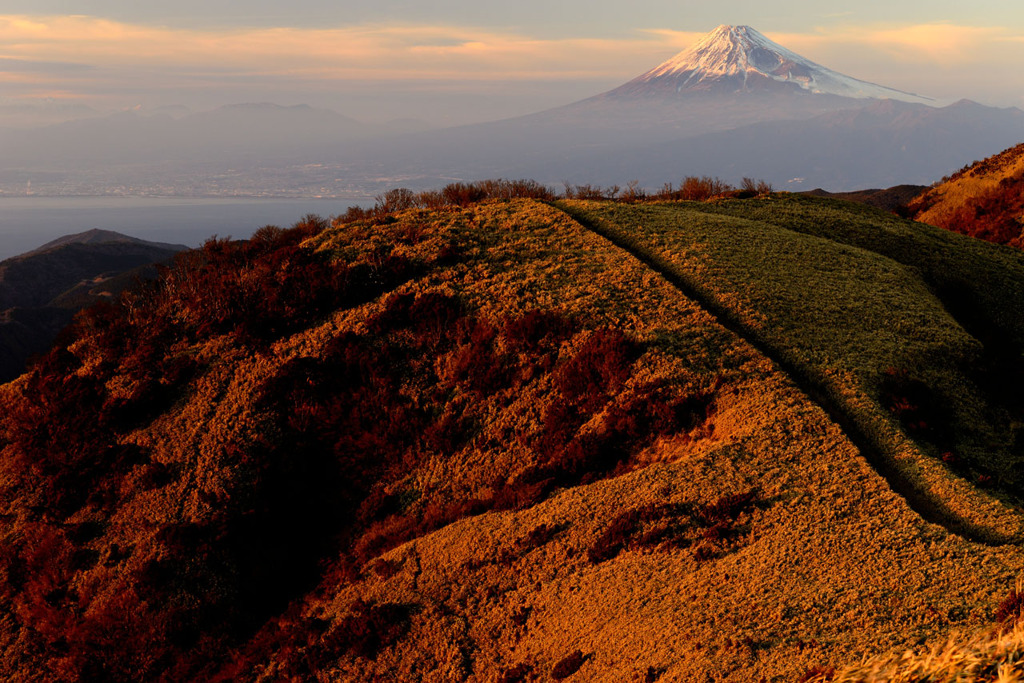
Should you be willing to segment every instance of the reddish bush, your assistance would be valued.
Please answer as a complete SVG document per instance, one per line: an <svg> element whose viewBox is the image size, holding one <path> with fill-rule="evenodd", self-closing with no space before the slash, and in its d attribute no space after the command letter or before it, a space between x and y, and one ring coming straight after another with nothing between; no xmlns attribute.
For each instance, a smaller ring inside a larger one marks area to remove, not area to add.
<svg viewBox="0 0 1024 683"><path fill-rule="evenodd" d="M616 517L588 551L588 559L594 563L603 562L614 557L627 548L637 548L654 546L668 539L673 539L685 531L687 524L684 518L686 511L684 506L672 505L650 504L625 511ZM653 523L654 527L648 527Z"/></svg>
<svg viewBox="0 0 1024 683"><path fill-rule="evenodd" d="M1007 595L998 606L995 613L995 621L1002 623L1015 623L1024 618L1024 592L1020 592L1014 587Z"/></svg>
<svg viewBox="0 0 1024 683"><path fill-rule="evenodd" d="M757 180L748 177L744 177L741 182L740 191L750 196L762 196L770 194L773 189L771 184L761 180Z"/></svg>
<svg viewBox="0 0 1024 683"><path fill-rule="evenodd" d="M524 538L518 541L517 546L520 551L525 553L545 545L551 541L560 530L560 526L543 523L532 529Z"/></svg>
<svg viewBox="0 0 1024 683"><path fill-rule="evenodd" d="M495 492L493 498L493 507L498 510L519 509L525 509L544 499L556 486L557 480L548 469L539 468L528 470L511 483L507 484L502 483L495 487Z"/></svg>
<svg viewBox="0 0 1024 683"><path fill-rule="evenodd" d="M706 525L714 525L718 523L735 521L739 514L750 509L758 498L755 489L743 493L724 496L709 504L698 506L693 515Z"/></svg>
<svg viewBox="0 0 1024 683"><path fill-rule="evenodd" d="M947 217L939 222L941 227L999 244L1006 244L1020 248L1024 247L1022 239L1022 226L1018 218L1024 211L1024 178L1003 178L997 186L984 193L971 197ZM923 205L917 208L922 212L929 207Z"/></svg>
<svg viewBox="0 0 1024 683"><path fill-rule="evenodd" d="M521 683L528 680L533 672L533 666L526 663L521 663L513 667L504 669L498 677L498 683Z"/></svg>
<svg viewBox="0 0 1024 683"><path fill-rule="evenodd" d="M754 504L757 496L752 492L722 497L714 503L705 505L651 504L628 510L616 516L605 530L588 550L588 559L595 564L614 557L624 550L656 547L661 549L684 548L698 543L693 553L698 560L709 559L722 550L720 545L734 535L733 524L738 516Z"/></svg>
<svg viewBox="0 0 1024 683"><path fill-rule="evenodd" d="M679 189L674 189L672 184L666 184L658 194L654 195L653 199L664 200L704 201L713 197L721 195L734 189L731 185L719 179L706 176L701 177L687 176L681 183Z"/></svg>
<svg viewBox="0 0 1024 683"><path fill-rule="evenodd" d="M806 671L797 681L797 683L807 683L811 681L832 681L836 674L835 668L824 666L813 666Z"/></svg>
<svg viewBox="0 0 1024 683"><path fill-rule="evenodd" d="M880 401L903 426L910 435L943 446L950 442L948 410L944 406L941 398L936 396L930 387L922 381L911 377L907 371L888 368L885 373L879 387Z"/></svg>
<svg viewBox="0 0 1024 683"><path fill-rule="evenodd" d="M341 619L335 624L334 628L324 635L315 651L316 662L319 667L350 652L367 659L374 659L382 649L392 646L408 633L413 606L404 604L388 603L373 605L358 600L352 607L352 614Z"/></svg>
<svg viewBox="0 0 1024 683"><path fill-rule="evenodd" d="M629 376L632 364L637 354L637 346L618 330L603 328L591 333L570 361L557 368L554 375L554 387L571 403L577 404L585 411L592 412L606 402L611 394L617 391Z"/></svg>
<svg viewBox="0 0 1024 683"><path fill-rule="evenodd" d="M417 205L415 193L408 189L404 188L396 188L385 192L376 196L376 211L387 213L402 211L415 207Z"/></svg>
<svg viewBox="0 0 1024 683"><path fill-rule="evenodd" d="M634 531L639 521L639 510L631 510L617 516L592 546L587 551L588 559L593 563L598 563L612 558L620 552Z"/></svg>
<svg viewBox="0 0 1024 683"><path fill-rule="evenodd" d="M574 674L581 668L588 658L579 649L556 663L551 672L551 677L556 680L562 680Z"/></svg>
<svg viewBox="0 0 1024 683"><path fill-rule="evenodd" d="M664 673L665 669L658 668L651 666L649 666L642 676L642 683L656 683Z"/></svg>
<svg viewBox="0 0 1024 683"><path fill-rule="evenodd" d="M589 184L575 185L565 183L564 188L563 197L567 199L593 200L614 199L618 197L621 189L617 184L606 188Z"/></svg>
<svg viewBox="0 0 1024 683"><path fill-rule="evenodd" d="M576 330L576 324L569 319L555 312L533 309L521 315L507 318L503 323L501 333L513 347L523 351L535 351L546 346L556 347L562 341L570 336Z"/></svg>
<svg viewBox="0 0 1024 683"><path fill-rule="evenodd" d="M626 187L621 193L618 198L621 202L628 203L633 203L644 200L648 197L647 191L642 188L637 180L633 180L628 183Z"/></svg>
<svg viewBox="0 0 1024 683"><path fill-rule="evenodd" d="M487 198L487 195L483 188L476 184L458 182L449 184L442 189L441 193L445 200L450 205L463 207Z"/></svg>

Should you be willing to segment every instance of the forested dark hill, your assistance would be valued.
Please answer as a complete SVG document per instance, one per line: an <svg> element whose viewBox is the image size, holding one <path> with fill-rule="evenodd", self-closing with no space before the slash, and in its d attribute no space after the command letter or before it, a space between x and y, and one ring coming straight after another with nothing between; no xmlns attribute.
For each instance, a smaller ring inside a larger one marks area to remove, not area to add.
<svg viewBox="0 0 1024 683"><path fill-rule="evenodd" d="M48 348L61 328L71 322L73 312L102 298L113 298L138 279L156 276L154 264L169 260L185 246L148 242L110 231L92 230L58 239L30 252L0 262L0 341L0 380L6 381L22 373L27 358Z"/></svg>

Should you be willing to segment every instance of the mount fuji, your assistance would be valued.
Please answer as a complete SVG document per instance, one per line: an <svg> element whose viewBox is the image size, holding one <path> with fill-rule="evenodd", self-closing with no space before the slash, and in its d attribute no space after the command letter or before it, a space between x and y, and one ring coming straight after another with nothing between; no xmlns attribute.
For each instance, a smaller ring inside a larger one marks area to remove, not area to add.
<svg viewBox="0 0 1024 683"><path fill-rule="evenodd" d="M527 177L554 184L562 182L620 184L636 179L650 188L691 175L718 174L731 183L755 174L781 188L804 189L821 186L838 191L905 183L928 184L970 161L990 155L1024 140L1024 112L1014 108L999 109L968 102L941 107L931 98L862 80L832 70L781 46L749 26L721 25L692 46L617 88L571 104L517 118L433 132L418 139L407 138L389 150L376 149L374 160L401 173L410 185L433 186L454 178Z"/></svg>
<svg viewBox="0 0 1024 683"><path fill-rule="evenodd" d="M829 95L857 99L890 99L927 104L933 103L932 99L853 78L824 67L781 46L749 26L721 25L691 47L627 83L606 94L611 97L630 98L640 96L680 96L697 93L792 92L798 90L817 95Z"/></svg>
<svg viewBox="0 0 1024 683"><path fill-rule="evenodd" d="M772 41L750 26L720 25L689 48L617 88L578 102L522 118L534 125L562 125L570 120L576 128L607 133L610 129L628 135L630 142L642 144L672 138L688 137L767 121L807 119L826 113L860 108L884 99L926 105L936 104L933 99L850 77L820 65Z"/></svg>

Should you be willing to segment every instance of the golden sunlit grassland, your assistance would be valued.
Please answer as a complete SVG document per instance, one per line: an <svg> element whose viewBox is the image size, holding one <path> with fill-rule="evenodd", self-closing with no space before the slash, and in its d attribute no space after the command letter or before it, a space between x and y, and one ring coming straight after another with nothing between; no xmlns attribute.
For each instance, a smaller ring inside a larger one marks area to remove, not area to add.
<svg viewBox="0 0 1024 683"><path fill-rule="evenodd" d="M867 658L864 663L846 668L838 672L827 670L807 679L812 683L899 683L915 681L927 681L937 683L950 683L984 681L997 681L1001 683L1018 683L1024 679L1024 638L1018 627L1010 629L997 629L981 634L960 634L943 643L902 653Z"/></svg>
<svg viewBox="0 0 1024 683"><path fill-rule="evenodd" d="M1008 427L990 416L999 395L982 386L970 366L986 349L948 310L925 266L976 287L998 270L1009 288L1024 268L1001 250L973 251L967 240L834 202L773 199L719 204L624 205L602 202L489 201L458 208L407 211L328 226L311 219L290 231L261 231L247 247L216 243L182 261L148 292L82 316L76 331L31 373L2 389L0 672L10 680L142 679L522 681L559 679L605 681L784 680L989 627L1024 564L1016 535L1012 447L986 451L978 439ZM845 419L881 435L875 447L914 488L898 494L845 431ZM991 542L981 544L921 517L916 496L930 496ZM934 394L950 407L948 444L964 464L945 462L929 426ZM593 221L634 245L625 250L588 227ZM811 396L816 382L830 392L831 403Z"/></svg>
<svg viewBox="0 0 1024 683"><path fill-rule="evenodd" d="M968 166L927 190L908 204L905 213L920 221L996 243L1007 244L1020 248L1024 247L1024 154L1024 145L1019 145Z"/></svg>

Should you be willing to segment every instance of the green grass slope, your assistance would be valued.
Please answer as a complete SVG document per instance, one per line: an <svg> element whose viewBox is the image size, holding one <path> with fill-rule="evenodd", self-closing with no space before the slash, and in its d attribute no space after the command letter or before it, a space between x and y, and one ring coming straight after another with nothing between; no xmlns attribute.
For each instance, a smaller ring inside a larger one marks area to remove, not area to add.
<svg viewBox="0 0 1024 683"><path fill-rule="evenodd" d="M33 372L0 389L0 676L10 680L679 681L782 681L989 625L1023 565L1010 483L991 490L933 456L932 436L908 428L886 398L898 391L948 391L963 402L986 394L963 360L985 358L985 344L948 319L921 270L837 237L797 230L832 216L836 235L890 230L894 240L914 239L919 227L812 199L653 206L519 199L377 215L332 226L310 219L288 231L262 230L246 245L217 242L183 258L157 284L81 316L75 329ZM995 425L970 425L971 412L952 412L950 438L968 442ZM888 364L915 371L930 353L943 360L931 374L900 376L883 392ZM976 276L984 268L950 252L941 258Z"/></svg>
<svg viewBox="0 0 1024 683"><path fill-rule="evenodd" d="M878 464L907 487L905 493L975 538L996 542L1016 538L1021 530L1016 508L1022 485L1019 387L1024 331L1024 258L1017 252L900 219L876 210L812 198L781 196L768 199L697 204L637 205L566 203L567 211L656 262L683 281L808 385L807 389L829 403L832 413L879 455ZM984 488L1007 504L1000 505L976 489Z"/></svg>

